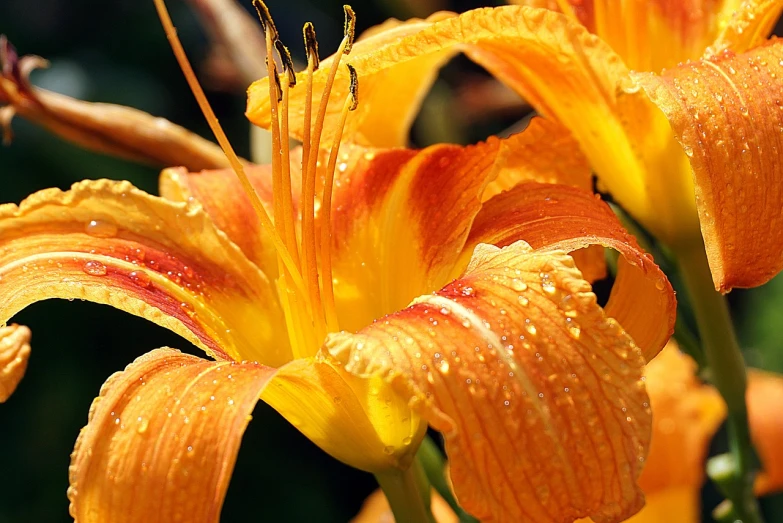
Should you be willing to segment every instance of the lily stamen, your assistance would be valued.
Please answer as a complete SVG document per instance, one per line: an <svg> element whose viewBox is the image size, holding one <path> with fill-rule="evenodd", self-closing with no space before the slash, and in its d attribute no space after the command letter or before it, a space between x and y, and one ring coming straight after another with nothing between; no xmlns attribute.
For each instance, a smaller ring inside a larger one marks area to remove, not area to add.
<svg viewBox="0 0 783 523"><path fill-rule="evenodd" d="M325 86L322 93L315 124L311 132L308 150L307 162L303 171L302 204L302 271L303 277L308 288L313 294L315 299L314 305L321 302L316 251L315 226L315 192L317 161L319 146L329 99L339 65L343 54L349 53L353 43L355 20L353 9L346 5L344 9L345 13L345 22L344 37L339 46L329 72ZM308 78L308 85L312 85L312 79ZM308 66L308 77L312 76ZM328 208L323 212L330 212Z"/></svg>
<svg viewBox="0 0 783 523"><path fill-rule="evenodd" d="M242 164L235 152L213 111L187 57L163 0L154 0L157 12L176 58L206 120L251 203L262 227L271 239L277 254L289 272L296 288L306 296L304 282L297 265L285 245L281 237L277 232L273 223L245 172Z"/></svg>
<svg viewBox="0 0 783 523"><path fill-rule="evenodd" d="M350 64L346 64L350 74L350 88L345 100L341 114L331 146L323 192L322 205L323 213L321 229L320 250L322 265L322 272L321 276L324 298L324 303L327 325L330 331L338 331L338 324L332 278L331 249L331 204L334 175L343 132L349 112L355 110L358 105L358 77L355 69Z"/></svg>

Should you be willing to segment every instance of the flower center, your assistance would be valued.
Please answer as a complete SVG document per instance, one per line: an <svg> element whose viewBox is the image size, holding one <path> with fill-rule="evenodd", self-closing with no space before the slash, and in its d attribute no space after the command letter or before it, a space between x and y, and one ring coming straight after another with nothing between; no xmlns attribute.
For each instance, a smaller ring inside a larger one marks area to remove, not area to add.
<svg viewBox="0 0 783 523"><path fill-rule="evenodd" d="M308 22L303 31L307 62L305 81L304 133L302 147L301 232L298 239L295 224L296 212L292 203L288 123L289 91L296 87L296 78L289 50L281 42L270 13L262 0L254 0L266 37L267 63L272 139L273 203L275 231L282 240L284 252L278 252L279 271L278 290L285 315L294 358L311 356L316 352L327 333L339 331L334 296L331 257L331 229L330 225L332 186L342 132L349 112L357 107L357 83L355 70L347 64L351 77L351 88L344 101L338 126L333 135L321 198L321 216L320 231L316 231L315 222L318 156L321 149L321 138L331 90L342 57L350 52L354 37L355 17L351 7L345 6L345 34L332 62L313 123L313 75L320 65L317 42L313 25ZM299 267L291 267L284 262L287 254ZM278 75L275 53L282 67L284 74Z"/></svg>
<svg viewBox="0 0 783 523"><path fill-rule="evenodd" d="M316 173L323 129L330 94L343 54L349 54L354 41L355 15L350 6L344 6L345 16L344 37L332 62L314 121L312 121L313 97L313 75L319 66L318 46L312 24L308 22L304 27L304 39L307 58L302 165L301 228L297 238L291 184L288 120L289 91L297 85L290 54L281 41L268 9L262 0L253 0L265 33L272 136L273 218L270 217L219 123L191 67L166 8L163 0L153 0L177 60L208 123L251 202L263 229L271 239L276 252L280 276L277 285L294 359L315 355L327 333L339 331L334 296L331 259L331 202L333 181L342 133L349 112L357 107L358 85L356 71L347 63L351 82L331 144L321 199L320 237L316 235L315 218ZM283 74L278 75L275 54L281 63Z"/></svg>

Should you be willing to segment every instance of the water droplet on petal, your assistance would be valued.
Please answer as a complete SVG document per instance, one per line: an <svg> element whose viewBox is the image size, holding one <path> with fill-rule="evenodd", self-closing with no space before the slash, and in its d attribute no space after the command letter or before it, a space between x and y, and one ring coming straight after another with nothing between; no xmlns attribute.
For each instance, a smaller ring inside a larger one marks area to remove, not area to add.
<svg viewBox="0 0 783 523"><path fill-rule="evenodd" d="M83 269L84 272L90 275L97 276L103 276L107 274L107 270L106 266L102 263L97 261L89 261L84 264Z"/></svg>
<svg viewBox="0 0 783 523"><path fill-rule="evenodd" d="M146 272L142 271L132 271L128 276L131 281L135 284L141 287L146 288L150 287L151 283L151 278Z"/></svg>

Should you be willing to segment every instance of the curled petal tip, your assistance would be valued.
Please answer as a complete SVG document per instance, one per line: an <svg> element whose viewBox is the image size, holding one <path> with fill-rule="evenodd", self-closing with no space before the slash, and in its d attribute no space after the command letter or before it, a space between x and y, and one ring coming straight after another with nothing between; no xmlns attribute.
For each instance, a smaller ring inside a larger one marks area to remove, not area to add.
<svg viewBox="0 0 783 523"><path fill-rule="evenodd" d="M18 325L12 325L0 328L0 403L6 402L18 385L25 373L31 349L30 345L31 333L27 327Z"/></svg>

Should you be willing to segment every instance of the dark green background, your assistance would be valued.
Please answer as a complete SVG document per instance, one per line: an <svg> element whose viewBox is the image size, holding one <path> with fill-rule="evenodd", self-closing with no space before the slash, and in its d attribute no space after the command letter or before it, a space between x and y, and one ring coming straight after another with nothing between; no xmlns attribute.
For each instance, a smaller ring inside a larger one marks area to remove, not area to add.
<svg viewBox="0 0 783 523"><path fill-rule="evenodd" d="M30 306L13 320L33 328L33 354L26 377L10 401L0 407L0 523L69 521L66 495L69 455L78 431L86 422L88 407L105 379L150 349L167 345L192 352L187 342L153 324L107 307L79 302L51 301ZM207 137L208 131L170 51L150 0L0 0L0 33L6 34L22 54L38 54L52 61L51 69L33 74L35 84L84 99L125 104L165 117ZM372 477L342 465L320 451L270 409L260 404L245 436L223 514L223 521L345 521L356 513L363 499L376 487ZM0 148L0 202L18 202L32 192L54 186L66 189L76 180L102 178L127 179L147 191L156 192L158 170L85 152L19 119L14 122L16 137L12 146ZM750 292L736 292L731 295L748 358L757 366L783 372L782 336L783 332L783 279L779 278L766 287ZM342 31L341 2L273 1L268 2L281 33L296 55L303 21L314 21L324 56L336 47ZM210 100L239 153L249 155L243 94L210 93ZM196 63L205 56L208 44L195 18L184 3L172 0L169 6L186 48ZM360 30L392 16L408 17L403 1L353 2ZM465 71L475 71L460 60L446 69L428 106L440 107L438 97L447 99ZM466 142L482 138L495 129L475 126L448 129L448 137ZM439 139L430 126L422 126L412 135L419 145ZM482 2L443 2L457 11L477 6ZM771 522L776 520L773 506L767 502Z"/></svg>

